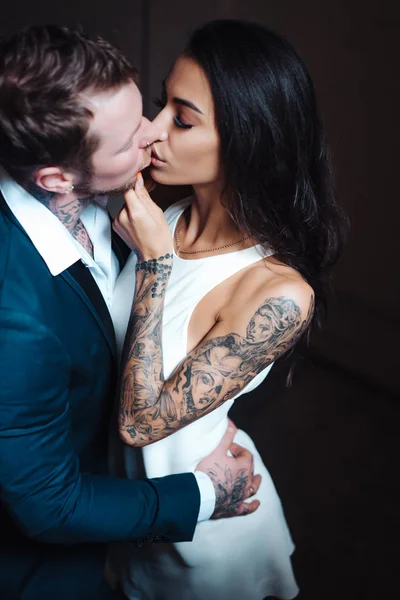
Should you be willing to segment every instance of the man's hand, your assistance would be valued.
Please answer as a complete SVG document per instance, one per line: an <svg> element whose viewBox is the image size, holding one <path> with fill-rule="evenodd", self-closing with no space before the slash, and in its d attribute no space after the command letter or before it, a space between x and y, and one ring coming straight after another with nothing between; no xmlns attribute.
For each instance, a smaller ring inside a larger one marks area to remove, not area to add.
<svg viewBox="0 0 400 600"><path fill-rule="evenodd" d="M257 510L260 503L257 499L250 502L243 502L257 493L261 480L261 475L253 475L254 462L252 454L244 448L233 442L237 429L230 420L228 427L219 445L214 452L200 462L195 469L205 472L212 480L216 494L216 504L212 519L216 519L249 514ZM228 456L228 450L232 456Z"/></svg>

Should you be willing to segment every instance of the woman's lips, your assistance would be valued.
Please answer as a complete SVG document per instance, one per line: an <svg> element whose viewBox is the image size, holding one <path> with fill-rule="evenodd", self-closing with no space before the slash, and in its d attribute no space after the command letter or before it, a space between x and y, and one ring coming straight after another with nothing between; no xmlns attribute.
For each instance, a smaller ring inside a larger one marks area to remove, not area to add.
<svg viewBox="0 0 400 600"><path fill-rule="evenodd" d="M165 162L165 161L161 159L153 148L152 150L151 159L151 163L155 166L161 166L166 163Z"/></svg>

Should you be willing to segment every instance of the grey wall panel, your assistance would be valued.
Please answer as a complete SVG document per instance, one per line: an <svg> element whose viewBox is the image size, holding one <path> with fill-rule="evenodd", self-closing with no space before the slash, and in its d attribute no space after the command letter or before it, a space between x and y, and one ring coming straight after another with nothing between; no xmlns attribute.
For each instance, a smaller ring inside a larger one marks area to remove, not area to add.
<svg viewBox="0 0 400 600"><path fill-rule="evenodd" d="M150 115L156 114L156 110L152 104L152 100L160 94L160 83L167 74L175 59L183 48L190 32L198 25L209 20L226 16L230 13L231 2L226 0L204 0L200 2L185 2L181 0L171 0L167 2L162 0L152 0L149 2L150 8L149 70L149 98L148 111Z"/></svg>
<svg viewBox="0 0 400 600"><path fill-rule="evenodd" d="M17 0L13 2L7 2L7 6L2 12L0 23L0 31L1 35L30 24L36 24L57 23L75 27L80 26L90 34L99 34L119 46L136 64L140 65L142 46L142 30L141 23L144 0L115 0L111 3L103 0L95 2L89 1L70 0L64 3L56 3L51 0L40 0L40 2L31 2L27 0Z"/></svg>
<svg viewBox="0 0 400 600"><path fill-rule="evenodd" d="M204 0L200 2L177 0L116 0L111 3L73 0L57 4L49 0L34 3L27 0L16 0L2 10L0 33L31 23L55 22L82 26L91 33L98 33L118 44L141 69L141 86L144 96L146 113L152 117L157 111L150 101L159 94L160 83L183 46L189 32L200 23L219 17L232 17L253 20L277 29L289 38L308 64L316 86L336 165L339 197L351 219L352 231L345 253L337 269L336 286L337 293L329 324L318 344L318 353L383 382L388 380L388 372L395 373L399 355L397 341L400 331L400 318L397 310L400 288L398 260L398 145L400 92L397 60L400 31L400 3L390 0L379 3L356 0L321 2L317 0ZM169 188L164 194L166 198L175 197Z"/></svg>

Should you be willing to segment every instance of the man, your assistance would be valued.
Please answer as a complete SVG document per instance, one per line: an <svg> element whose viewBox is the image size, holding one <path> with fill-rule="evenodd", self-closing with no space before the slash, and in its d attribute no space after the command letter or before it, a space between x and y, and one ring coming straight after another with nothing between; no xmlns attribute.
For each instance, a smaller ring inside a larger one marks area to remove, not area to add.
<svg viewBox="0 0 400 600"><path fill-rule="evenodd" d="M0 42L0 245L0 595L3 600L70 600L112 598L114 593L103 580L106 542L121 540L145 542L160 541L183 541L192 539L196 522L212 516L230 516L256 510L257 502L243 503L258 488L259 478L252 476L252 456L232 443L234 433L229 431L218 449L202 463L200 471L154 480L133 481L107 477L107 435L116 383L115 339L110 313L115 281L128 253L123 243L112 232L104 195L126 189L134 180L137 172L149 163L148 145L165 135L142 116L142 103L131 66L118 51L102 40L92 41L80 33L54 26L29 28ZM246 489L233 496L237 476L246 476ZM229 483L223 476L230 468L232 475ZM206 473L213 468L215 484ZM226 456L229 448L237 459ZM218 491L216 502L213 484Z"/></svg>

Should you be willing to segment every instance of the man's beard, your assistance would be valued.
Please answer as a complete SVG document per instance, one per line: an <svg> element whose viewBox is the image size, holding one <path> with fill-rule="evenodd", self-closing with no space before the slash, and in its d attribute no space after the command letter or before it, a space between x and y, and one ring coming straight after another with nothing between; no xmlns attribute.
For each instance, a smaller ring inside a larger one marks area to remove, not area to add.
<svg viewBox="0 0 400 600"><path fill-rule="evenodd" d="M116 188L106 189L98 189L90 184L90 182L82 182L76 185L74 189L75 194L79 196L118 196L122 195L134 186L136 181L136 177L127 183L122 186Z"/></svg>

